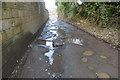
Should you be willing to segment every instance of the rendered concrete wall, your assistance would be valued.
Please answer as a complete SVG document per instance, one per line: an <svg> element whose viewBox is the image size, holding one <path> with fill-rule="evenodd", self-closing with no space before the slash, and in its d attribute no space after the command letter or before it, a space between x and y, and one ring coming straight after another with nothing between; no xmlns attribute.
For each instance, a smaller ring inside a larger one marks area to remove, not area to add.
<svg viewBox="0 0 120 80"><path fill-rule="evenodd" d="M0 21L0 80L2 77L2 37L1 33L2 29L2 24L1 20ZM1 19L2 15L2 3L0 1L0 19Z"/></svg>
<svg viewBox="0 0 120 80"><path fill-rule="evenodd" d="M2 35L2 77L6 78L10 75L14 68L17 63L24 54L24 53L27 48L27 47L34 38L36 33L41 27L48 19L48 12L45 8L45 3L43 2L11 2L2 2L2 9L0 9L0 12L2 12L2 18L1 16L0 21L2 24L2 30L0 32Z"/></svg>

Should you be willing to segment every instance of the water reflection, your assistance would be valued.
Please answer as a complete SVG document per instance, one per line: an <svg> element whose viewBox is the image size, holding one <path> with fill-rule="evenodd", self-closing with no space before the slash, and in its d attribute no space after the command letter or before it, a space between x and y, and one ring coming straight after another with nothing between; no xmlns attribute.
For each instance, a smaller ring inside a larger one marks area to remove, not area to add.
<svg viewBox="0 0 120 80"><path fill-rule="evenodd" d="M53 49L54 49L53 46L53 42L51 41L46 41L46 45L50 50Z"/></svg>
<svg viewBox="0 0 120 80"><path fill-rule="evenodd" d="M83 46L82 41L83 40L81 36L82 35L76 34L76 29L75 29L71 26L70 26L67 24L63 22L59 21L56 20L58 19L53 20L51 18L43 30L42 34L41 35L38 39L40 39L38 43L40 44L37 46L40 46L48 49L49 51L45 53L44 52L44 56L46 56L48 58L50 66L50 68L53 72L62 74L64 70L63 69L61 61L62 63L62 53L56 51L56 49L58 49L62 47L66 43L72 44L76 44L82 46L82 44Z"/></svg>
<svg viewBox="0 0 120 80"><path fill-rule="evenodd" d="M37 46L43 47L49 49L49 51L44 54L44 55L48 57L50 65L52 65L54 60L53 58L54 50L55 52L54 48L55 49L53 46L53 42L51 41L46 41L46 45L42 44L40 44ZM41 41L42 41L42 40L41 39ZM40 43L40 42L39 41L39 43Z"/></svg>
<svg viewBox="0 0 120 80"><path fill-rule="evenodd" d="M49 62L51 66L52 65L54 60L53 58L54 50L48 50L50 51L44 54L44 55L48 57L49 58Z"/></svg>
<svg viewBox="0 0 120 80"><path fill-rule="evenodd" d="M50 30L54 30L58 29L58 27L54 27L56 26L49 28Z"/></svg>
<svg viewBox="0 0 120 80"><path fill-rule="evenodd" d="M73 44L84 45L82 44L80 39L70 39L70 42L75 43Z"/></svg>
<svg viewBox="0 0 120 80"><path fill-rule="evenodd" d="M81 45L82 47L83 43L82 45L82 40L74 38L65 38L61 40L64 42L73 43L74 44Z"/></svg>
<svg viewBox="0 0 120 80"><path fill-rule="evenodd" d="M51 70L57 73L63 73L63 70L61 62L62 60L62 56L60 54L56 53L54 54L53 55L54 60L52 65L50 66Z"/></svg>

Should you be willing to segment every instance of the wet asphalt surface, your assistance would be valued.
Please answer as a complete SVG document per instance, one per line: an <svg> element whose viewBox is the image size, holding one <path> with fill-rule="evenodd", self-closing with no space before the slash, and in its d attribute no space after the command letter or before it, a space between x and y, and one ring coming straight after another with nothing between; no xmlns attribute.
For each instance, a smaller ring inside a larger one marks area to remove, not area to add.
<svg viewBox="0 0 120 80"><path fill-rule="evenodd" d="M62 21L60 21L55 18L54 19L50 19L46 24L42 32L39 37L36 38L30 46L31 46L31 48L27 50L26 54L28 55L23 67L18 73L17 78L110 78L118 78L118 51L110 46L110 45L99 40L85 32L75 27Z"/></svg>

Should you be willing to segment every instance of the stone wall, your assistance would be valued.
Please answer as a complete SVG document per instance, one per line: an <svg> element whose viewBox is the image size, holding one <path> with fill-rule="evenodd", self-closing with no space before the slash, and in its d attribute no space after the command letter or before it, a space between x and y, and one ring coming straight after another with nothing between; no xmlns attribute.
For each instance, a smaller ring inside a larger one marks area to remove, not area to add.
<svg viewBox="0 0 120 80"><path fill-rule="evenodd" d="M11 2L2 2L2 9L0 9L0 13L2 10L2 17L0 18L0 22L2 22L2 30L0 32L2 35L2 77L5 78L9 76L13 70L15 66L19 61L22 56L23 56L25 51L27 48L27 47L31 42L34 38L36 34L36 33L48 19L48 12L45 8L45 3L43 2Z"/></svg>

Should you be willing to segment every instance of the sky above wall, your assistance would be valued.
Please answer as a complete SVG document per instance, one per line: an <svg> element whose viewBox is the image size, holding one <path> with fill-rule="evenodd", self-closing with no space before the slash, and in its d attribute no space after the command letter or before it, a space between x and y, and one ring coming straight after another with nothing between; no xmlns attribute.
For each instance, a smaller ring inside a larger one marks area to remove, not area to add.
<svg viewBox="0 0 120 80"><path fill-rule="evenodd" d="M56 9L57 7L55 5L55 0L43 0L45 1L46 9L50 10L51 9Z"/></svg>

